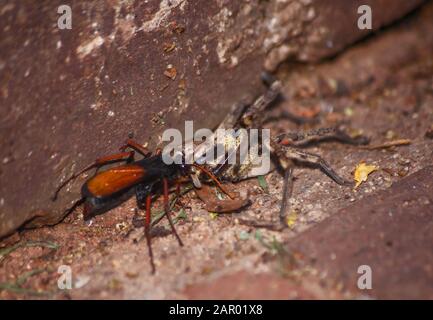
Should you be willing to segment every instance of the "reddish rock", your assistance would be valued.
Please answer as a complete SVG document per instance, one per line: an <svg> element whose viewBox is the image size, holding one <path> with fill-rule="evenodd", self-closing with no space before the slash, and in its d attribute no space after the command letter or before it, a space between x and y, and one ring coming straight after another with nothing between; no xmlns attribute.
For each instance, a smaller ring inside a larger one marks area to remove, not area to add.
<svg viewBox="0 0 433 320"><path fill-rule="evenodd" d="M286 279L276 275L270 274L251 274L244 272L239 272L231 275L222 276L213 281L191 285L185 289L184 293L188 299L205 299L228 300L250 299L259 300L292 299L311 299L318 298L318 293L314 292L303 285L292 280Z"/></svg>
<svg viewBox="0 0 433 320"><path fill-rule="evenodd" d="M433 242L433 166L429 166L401 180L388 189L365 198L339 212L291 241L288 245L290 250L300 252L305 256L305 262L317 268L322 274L326 274L326 280L333 283L341 282L347 290L359 295L365 295L382 299L433 299L433 254L431 246ZM372 290L360 290L357 285L359 277L358 268L363 265L370 266L372 273Z"/></svg>
<svg viewBox="0 0 433 320"><path fill-rule="evenodd" d="M72 3L72 29L59 30L57 8L64 1L49 1L27 2L3 1L0 6L0 154L0 237L9 234L27 221L29 227L59 222L72 202L79 197L80 179L63 192L56 203L49 200L56 186L73 172L102 155L114 152L131 131L141 143L148 141L151 148L157 145L162 131L169 127L183 128L183 120L196 120L196 127L215 127L233 103L250 99L262 90L258 75L263 65L272 70L285 59L291 57L295 60L314 61L334 54L349 44L367 34L353 31L353 4L349 6L345 1L309 1L301 0L284 3L253 1L246 3L231 1L194 1L184 0L162 1L151 0L146 2L100 1L96 2L76 1ZM423 2L419 0L383 0L373 5L375 29L402 16ZM330 41L334 42L332 48L323 48ZM283 51L284 55L274 55L275 50ZM284 46L294 47L288 53ZM322 25L328 32L320 33Z"/></svg>

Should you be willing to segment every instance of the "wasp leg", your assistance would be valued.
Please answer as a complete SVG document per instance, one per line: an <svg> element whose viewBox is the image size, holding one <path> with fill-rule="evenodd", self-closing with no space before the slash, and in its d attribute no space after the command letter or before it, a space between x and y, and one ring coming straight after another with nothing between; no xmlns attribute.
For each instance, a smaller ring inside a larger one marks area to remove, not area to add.
<svg viewBox="0 0 433 320"><path fill-rule="evenodd" d="M153 186L152 184L140 184L136 186L135 192L136 194L136 199L138 208L142 210L144 209L146 210L144 227L146 240L148 248L149 258L150 258L151 272L153 275L155 272L155 267L154 263L153 252L151 242L151 193Z"/></svg>
<svg viewBox="0 0 433 320"><path fill-rule="evenodd" d="M134 140L132 139L127 139L124 145L119 148L119 150L123 152L128 148L130 148L136 151L145 157L147 157L151 156L152 153L146 148Z"/></svg>
<svg viewBox="0 0 433 320"><path fill-rule="evenodd" d="M154 274L155 272L155 268L153 254L151 242L151 236L150 231L151 223L151 196L149 193L146 197L146 210L145 229L145 233L148 249L151 267L151 273Z"/></svg>
<svg viewBox="0 0 433 320"><path fill-rule="evenodd" d="M64 187L70 182L74 180L79 176L84 173L94 168L98 169L103 166L109 164L122 161L132 161L134 158L134 151L129 151L131 152L126 152L118 153L103 157L97 159L91 164L87 166L79 172L75 173L69 178L59 185L54 194L51 201L56 201L58 194L61 190Z"/></svg>
<svg viewBox="0 0 433 320"><path fill-rule="evenodd" d="M165 214L168 220L173 233L177 239L180 246L183 246L183 243L177 232L175 228L172 220L170 214L169 201L169 197L168 192L169 194L168 182L167 178L163 178L163 184L164 202L164 206Z"/></svg>

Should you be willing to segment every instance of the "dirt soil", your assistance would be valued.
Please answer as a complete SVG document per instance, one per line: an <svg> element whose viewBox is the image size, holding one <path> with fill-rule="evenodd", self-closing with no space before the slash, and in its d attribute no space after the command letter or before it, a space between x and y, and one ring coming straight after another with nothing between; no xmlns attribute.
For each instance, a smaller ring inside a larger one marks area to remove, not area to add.
<svg viewBox="0 0 433 320"><path fill-rule="evenodd" d="M180 248L164 220L154 229L153 245L157 273L152 277L142 228L133 223L135 200L131 199L122 205L85 223L79 208L57 226L21 231L2 241L0 249L0 299L44 298L55 299L113 299L223 298L293 299L302 298L373 298L382 296L356 290L348 283L351 279L323 272L329 265L304 264L306 258L297 251L314 236L311 231L329 230L330 219L341 214L340 210L356 204L360 215L364 214L362 204L379 207L391 204L371 198L432 164L433 136L433 67L431 38L423 37L425 47L413 45L425 26L416 16L402 22L392 31L385 31L353 47L339 57L316 66L283 66L278 76L283 80L285 100L272 111L287 110L300 114L320 113L320 123L299 126L285 119L268 124L273 133L301 130L332 125L343 120L355 131L368 135L373 146L400 139L410 139L410 145L370 150L329 142L307 148L312 152L320 154L344 177L352 180L355 167L362 161L379 168L357 189L339 186L318 170L304 167L296 168L294 188L291 204L290 227L282 233L239 225L239 219L276 220L281 199L282 177L275 171L266 176L268 192L254 179L236 184L235 188L242 193L249 191L253 204L242 212L216 215L203 210L204 205L191 191L181 199L187 205L186 218L178 219L177 230L186 245ZM72 290L60 290L56 284L61 274L57 270L63 265L71 267L73 286ZM368 232L380 233L387 223L385 219L375 228L364 230L368 239ZM399 297L399 287L393 286L386 297ZM352 227L343 230L353 230L361 226L360 219L347 222ZM432 261L409 260L415 270L421 262L425 266ZM329 231L321 241L332 243L333 233ZM426 212L425 221L432 221L431 205ZM384 257L390 261L402 251ZM177 217L182 208L176 206L173 216ZM330 266L335 269L346 264L339 259L339 264ZM157 201L155 211L161 210L161 201ZM414 271L407 276L415 278L420 275Z"/></svg>

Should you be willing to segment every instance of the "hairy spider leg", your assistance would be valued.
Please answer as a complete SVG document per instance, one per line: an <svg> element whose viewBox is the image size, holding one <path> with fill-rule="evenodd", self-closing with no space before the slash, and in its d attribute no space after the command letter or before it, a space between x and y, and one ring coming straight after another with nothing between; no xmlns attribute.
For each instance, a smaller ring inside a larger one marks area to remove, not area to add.
<svg viewBox="0 0 433 320"><path fill-rule="evenodd" d="M321 128L308 131L300 132L294 132L282 133L275 137L275 141L285 146L295 146L299 147L308 145L315 142L320 142L325 140L329 140L333 139L340 142L352 145L364 145L368 143L369 139L363 136L353 138L345 132L338 128L333 127L329 128Z"/></svg>
<svg viewBox="0 0 433 320"><path fill-rule="evenodd" d="M286 158L313 165L318 167L327 175L339 185L347 185L349 186L353 184L351 181L346 180L337 174L327 162L320 156L316 154L309 153L304 151L289 147L285 147L284 154Z"/></svg>

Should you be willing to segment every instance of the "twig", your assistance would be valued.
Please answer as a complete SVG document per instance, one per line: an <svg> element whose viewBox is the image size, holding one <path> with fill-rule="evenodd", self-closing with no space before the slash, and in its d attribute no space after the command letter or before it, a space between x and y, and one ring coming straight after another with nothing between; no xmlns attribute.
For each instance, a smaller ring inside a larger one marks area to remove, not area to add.
<svg viewBox="0 0 433 320"><path fill-rule="evenodd" d="M396 146L410 145L412 141L409 139L401 139L397 140L386 142L382 144L367 146L360 146L361 149L372 150L380 149L384 149Z"/></svg>

